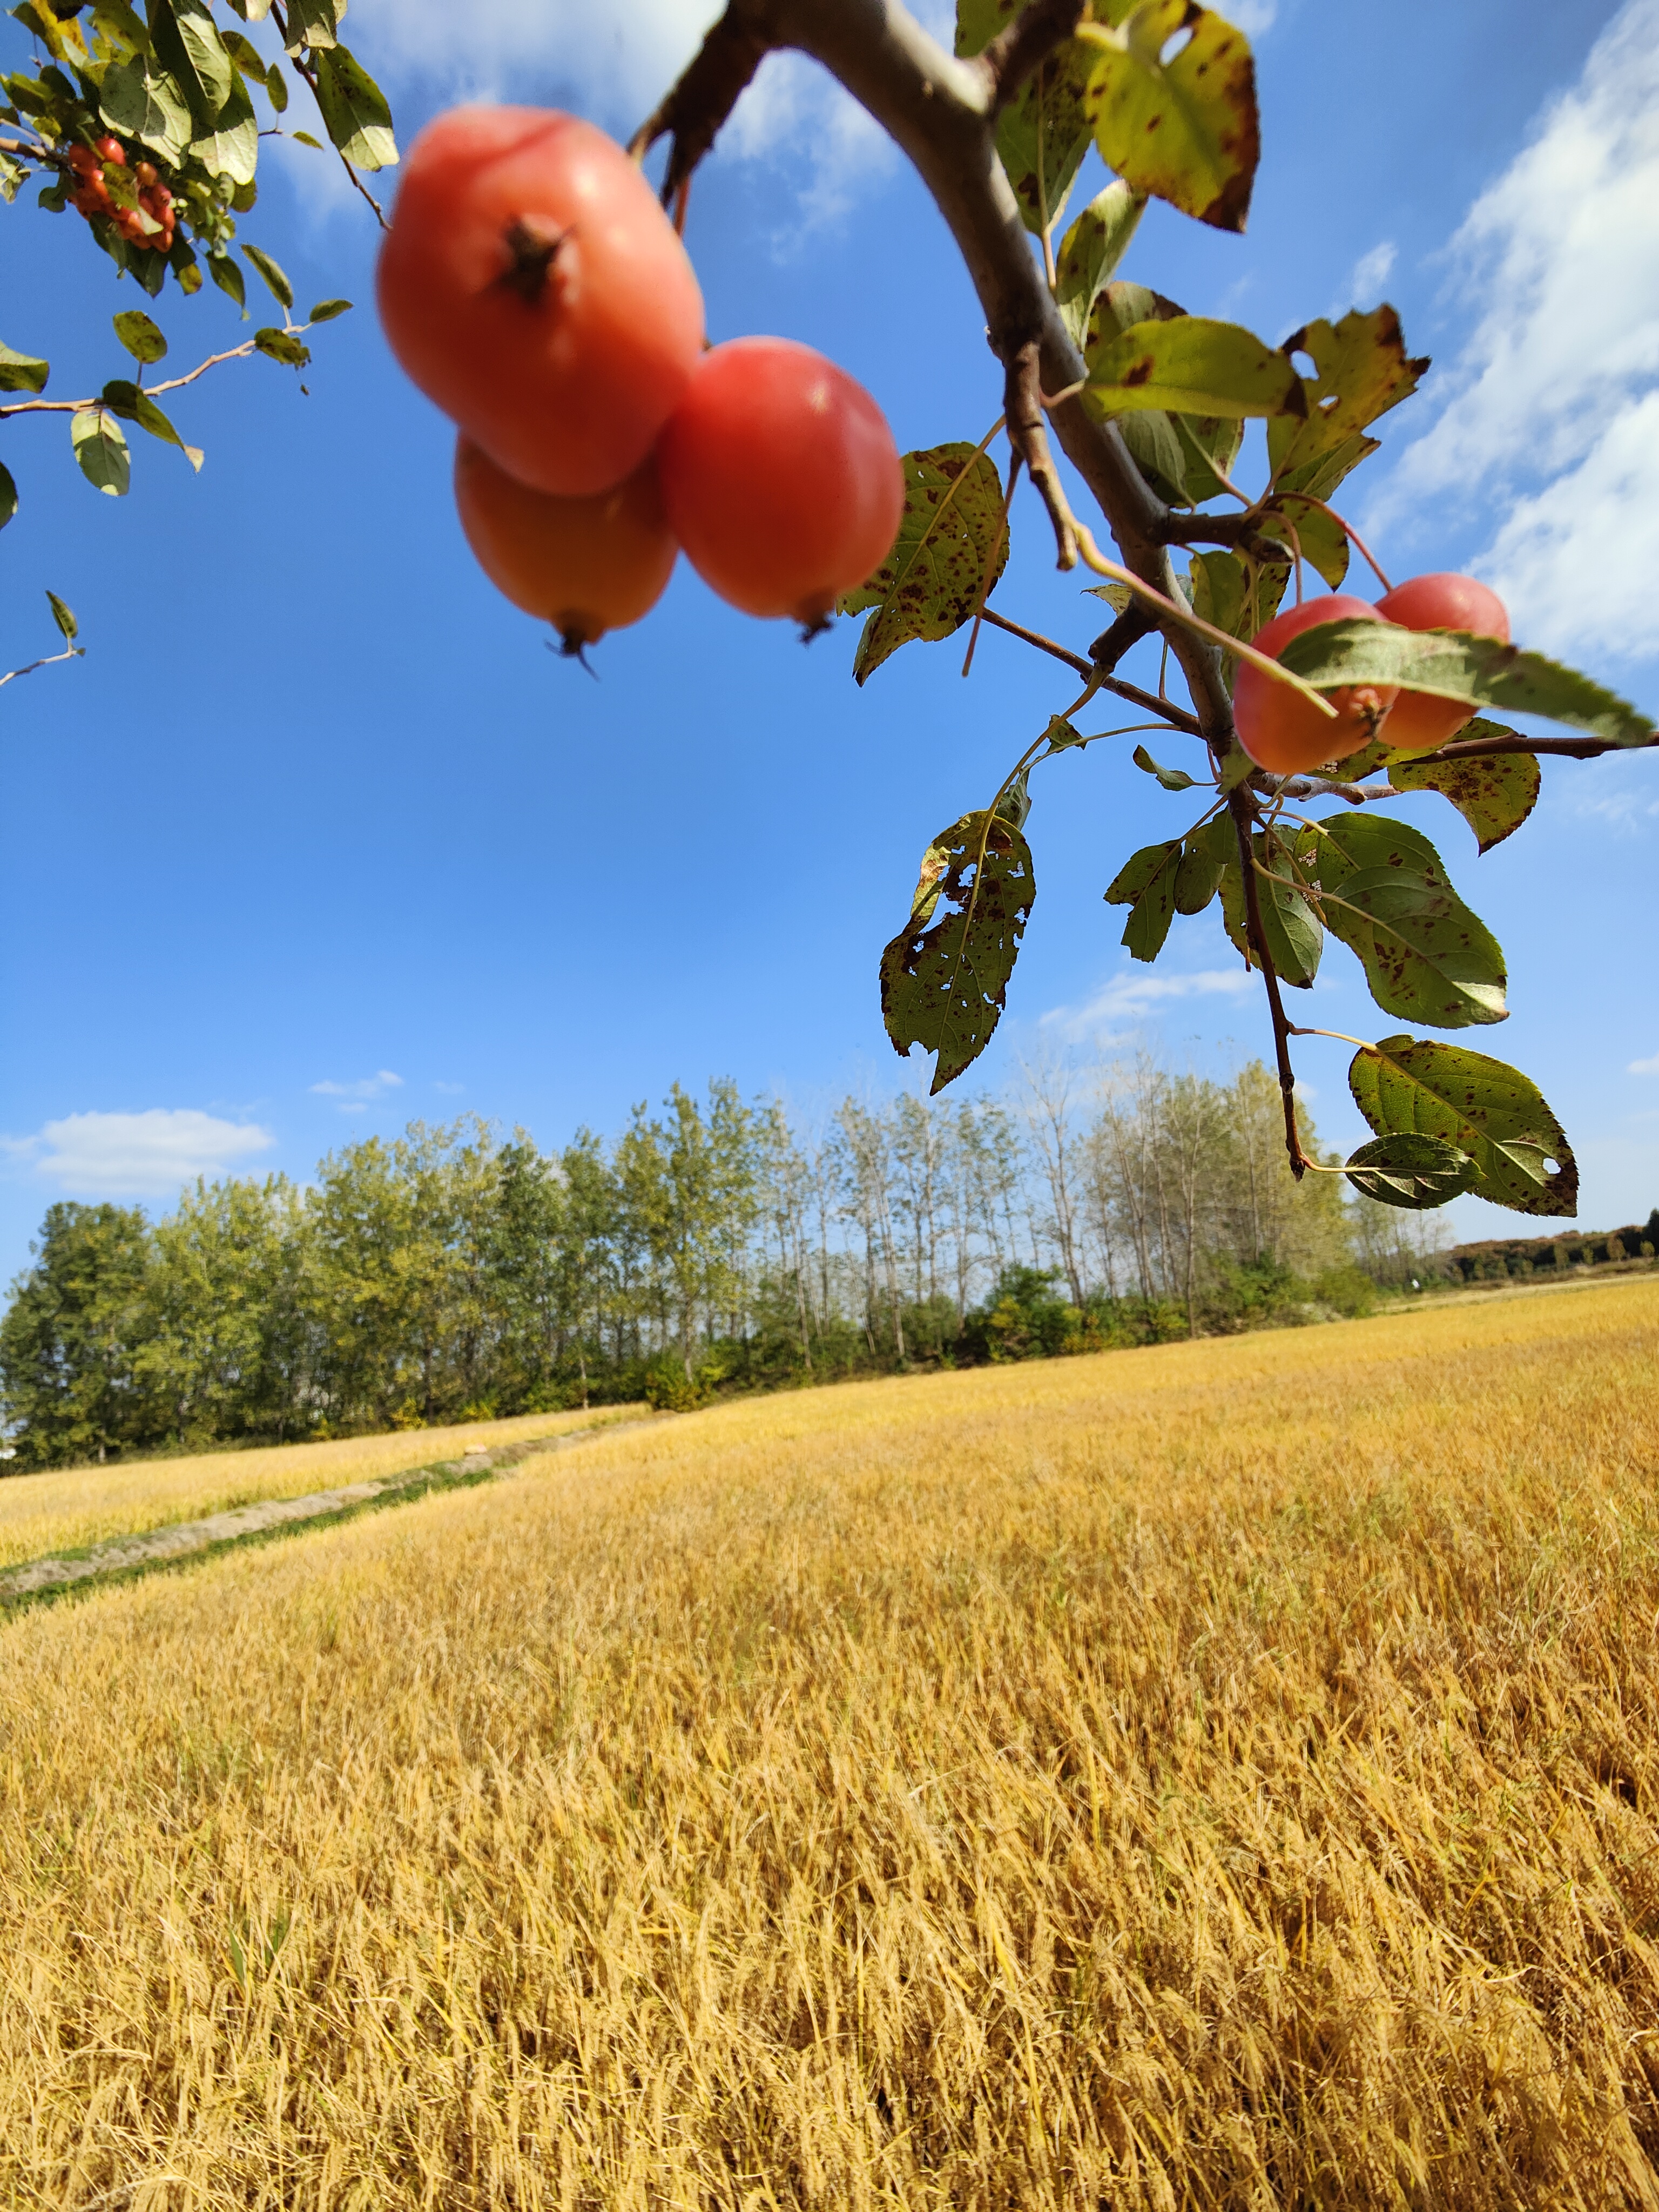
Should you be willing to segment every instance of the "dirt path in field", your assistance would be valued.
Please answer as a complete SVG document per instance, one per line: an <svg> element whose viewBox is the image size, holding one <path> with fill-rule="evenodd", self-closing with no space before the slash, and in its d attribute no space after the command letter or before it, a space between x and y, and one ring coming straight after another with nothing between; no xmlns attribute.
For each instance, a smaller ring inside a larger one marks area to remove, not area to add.
<svg viewBox="0 0 1659 2212"><path fill-rule="evenodd" d="M406 1492L408 1503L436 1489L504 1478L527 1460L656 1423L661 1415L597 1424L587 1429L465 1454L460 1457L295 1498L260 1502L107 1541L71 1555L42 1558L0 1572L0 1604L76 1584L180 1559L262 1534L282 1527L338 1516L377 1503L389 1505L401 1501L396 1493Z"/></svg>

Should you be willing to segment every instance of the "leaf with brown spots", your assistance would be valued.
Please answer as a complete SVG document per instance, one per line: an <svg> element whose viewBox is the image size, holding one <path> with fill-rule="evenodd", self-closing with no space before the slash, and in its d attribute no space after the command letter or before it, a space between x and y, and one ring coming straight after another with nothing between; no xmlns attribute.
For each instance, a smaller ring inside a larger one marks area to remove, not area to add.
<svg viewBox="0 0 1659 2212"><path fill-rule="evenodd" d="M1282 350L1288 359L1302 353L1313 362L1316 374L1304 380L1307 404L1304 422L1280 420L1268 428L1268 453L1275 484L1328 498L1335 483L1320 483L1308 464L1346 448L1348 468L1364 454L1351 444L1366 427L1410 395L1431 364L1427 357L1407 357L1398 315L1386 304L1370 313L1351 312L1334 325L1322 319L1310 323L1285 342Z"/></svg>
<svg viewBox="0 0 1659 2212"><path fill-rule="evenodd" d="M935 1096L973 1062L988 1042L1005 1007L1006 987L1036 893L1031 854L1024 836L1009 820L981 810L963 816L931 843L923 862L908 924L884 949L879 969L883 1018L896 1053L906 1058L915 1044L937 1055L931 1093ZM942 920L932 921L942 899L947 908Z"/></svg>
<svg viewBox="0 0 1659 2212"><path fill-rule="evenodd" d="M1051 230L1062 215L1073 183L1091 142L1091 125L1085 107L1085 95L1095 56L1087 47L1067 40L1046 59L997 118L998 154L1026 228L1038 237ZM1019 14L1024 0L959 0L955 52L963 58L977 54Z"/></svg>
<svg viewBox="0 0 1659 2212"><path fill-rule="evenodd" d="M910 453L902 457L907 499L897 537L887 561L865 584L842 596L837 611L848 614L872 609L860 641L852 672L860 684L899 647L913 639L937 641L952 634L975 612L981 589L995 583L1006 562L1009 537L1003 511L1003 486L990 457L964 441Z"/></svg>
<svg viewBox="0 0 1659 2212"><path fill-rule="evenodd" d="M1437 849L1419 832L1393 818L1369 813L1331 818L1322 824L1309 872L1326 927L1358 957L1375 1002L1395 1016L1449 1030L1507 1019L1504 957L1495 939L1455 892Z"/></svg>
<svg viewBox="0 0 1659 2212"><path fill-rule="evenodd" d="M1224 18L1189 0L1104 0L1097 12L1109 20L1086 27L1084 35L1096 57L1086 94L1086 108L1103 159L1134 190L1164 199L1200 221L1227 231L1243 231L1261 148L1252 52L1243 33Z"/></svg>
<svg viewBox="0 0 1659 2212"><path fill-rule="evenodd" d="M1092 349L1087 362L1090 379L1085 395L1091 413L1108 416L1140 409L1160 409L1194 416L1238 420L1285 414L1302 416L1307 404L1303 385L1285 356L1240 325L1208 318L1182 315L1139 322L1121 331L1112 342Z"/></svg>
<svg viewBox="0 0 1659 2212"><path fill-rule="evenodd" d="M1420 1134L1453 1144L1469 1157L1474 1167L1473 1193L1493 1203L1533 1215L1572 1217L1577 1210L1578 1170L1561 1126L1534 1084L1517 1070L1486 1055L1432 1040L1396 1035L1357 1053L1349 1070L1350 1088L1361 1113L1378 1135Z"/></svg>
<svg viewBox="0 0 1659 2212"><path fill-rule="evenodd" d="M1389 765L1389 780L1400 791L1431 790L1440 793L1464 816L1477 836L1481 854L1514 833L1530 815L1540 793L1541 779L1537 757L1526 752L1437 762L1395 761ZM1499 725L1477 718L1458 734L1463 739L1516 735Z"/></svg>

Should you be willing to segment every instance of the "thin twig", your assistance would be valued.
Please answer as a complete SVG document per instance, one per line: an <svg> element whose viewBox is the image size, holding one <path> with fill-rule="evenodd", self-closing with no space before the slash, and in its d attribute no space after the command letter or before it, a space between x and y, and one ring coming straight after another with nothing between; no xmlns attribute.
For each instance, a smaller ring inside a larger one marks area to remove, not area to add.
<svg viewBox="0 0 1659 2212"><path fill-rule="evenodd" d="M988 605L981 611L983 621L1054 657L1091 682L1095 690L1105 690L1158 717L1174 728L1194 737L1202 734L1196 717L1135 685L1102 673L1097 665L1048 637L1005 617Z"/></svg>
<svg viewBox="0 0 1659 2212"><path fill-rule="evenodd" d="M0 687L46 665L53 665L78 657L84 657L85 648L70 644L62 651L0 675Z"/></svg>
<svg viewBox="0 0 1659 2212"><path fill-rule="evenodd" d="M1261 971L1272 1019L1276 1060L1284 1113L1286 1148L1293 1176L1299 1182L1309 1164L1301 1146L1294 1100L1295 1078L1289 1051L1290 1025L1284 1011L1279 977L1266 944L1252 845L1252 810L1250 799L1242 789L1236 789L1228 799L1239 850L1249 940Z"/></svg>
<svg viewBox="0 0 1659 2212"><path fill-rule="evenodd" d="M1054 465L1048 441L1042 396L1040 342L1033 336L1005 357L1005 416L1009 440L1047 507L1056 538L1057 566L1063 571L1075 568L1079 553L1078 527Z"/></svg>

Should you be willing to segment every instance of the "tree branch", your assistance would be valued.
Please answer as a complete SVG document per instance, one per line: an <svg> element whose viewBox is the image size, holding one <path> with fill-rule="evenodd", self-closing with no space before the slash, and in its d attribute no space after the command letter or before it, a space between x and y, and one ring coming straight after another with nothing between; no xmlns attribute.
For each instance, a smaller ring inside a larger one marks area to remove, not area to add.
<svg viewBox="0 0 1659 2212"><path fill-rule="evenodd" d="M1102 689L1167 721L1173 728L1192 736L1202 735L1195 716L1135 685L1101 673L1097 663L1074 653L1055 641L1005 617L988 606L981 610L981 620L1053 656Z"/></svg>
<svg viewBox="0 0 1659 2212"><path fill-rule="evenodd" d="M1006 368L1035 341L1042 386L1069 394L1049 410L1054 435L1103 514L1130 571L1167 598L1178 596L1165 541L1168 510L1143 479L1114 424L1093 421L1080 402L1085 367L1051 298L996 151L994 94L986 69L949 55L896 0L731 0L726 13L684 76L633 143L639 152L668 130L677 137L670 177L690 173L691 150L706 151L761 58L769 50L794 49L817 58L888 133L913 163L951 233L981 302L991 348ZM1233 747L1232 716L1217 648L1172 622L1165 632L1190 689L1201 733L1219 758Z"/></svg>
<svg viewBox="0 0 1659 2212"><path fill-rule="evenodd" d="M1252 949L1261 971L1272 1018L1278 1075L1283 1106L1286 1148L1293 1176L1300 1182L1309 1164L1301 1146L1294 1101L1295 1077L1289 1054L1291 1026L1284 1012L1279 981L1266 945L1251 840L1253 826L1251 800L1241 787L1229 795L1228 804L1233 820L1244 888L1248 933Z"/></svg>
<svg viewBox="0 0 1659 2212"><path fill-rule="evenodd" d="M976 59L990 89L992 112L997 112L1017 95L1026 81L1073 35L1083 12L1084 0L1030 0L1019 16L989 42Z"/></svg>
<svg viewBox="0 0 1659 2212"><path fill-rule="evenodd" d="M1411 766L1518 753L1589 759L1613 752L1627 752L1659 747L1659 731L1638 744L1630 745L1606 742L1589 736L1577 738L1531 738L1516 736L1449 742L1436 751L1413 758Z"/></svg>

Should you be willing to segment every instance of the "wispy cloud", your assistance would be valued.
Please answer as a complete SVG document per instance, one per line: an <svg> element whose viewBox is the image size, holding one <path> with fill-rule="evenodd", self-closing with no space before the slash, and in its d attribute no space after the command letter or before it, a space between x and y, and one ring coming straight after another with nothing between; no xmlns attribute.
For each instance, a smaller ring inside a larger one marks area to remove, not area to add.
<svg viewBox="0 0 1659 2212"><path fill-rule="evenodd" d="M435 1079L432 1087L441 1094L451 1095L460 1095L467 1089L465 1084Z"/></svg>
<svg viewBox="0 0 1659 2212"><path fill-rule="evenodd" d="M1406 542L1451 505L1489 502L1497 520L1475 567L1510 600L1517 633L1538 647L1579 657L1598 651L1644 659L1659 653L1659 605L1651 588L1659 549L1659 0L1626 0L1591 51L1578 82L1546 109L1533 140L1476 202L1449 245L1449 259L1480 319L1440 385L1445 397L1437 422L1401 455L1370 519Z"/></svg>
<svg viewBox="0 0 1659 2212"><path fill-rule="evenodd" d="M1250 989L1251 976L1242 966L1236 969L1207 970L1164 975L1123 968L1081 1006L1055 1008L1042 1017L1042 1026L1052 1026L1068 1039L1082 1039L1116 1024L1143 1020L1170 1004L1196 996L1215 995L1237 996Z"/></svg>
<svg viewBox="0 0 1659 2212"><path fill-rule="evenodd" d="M1634 1060L1628 1064L1628 1073L1640 1076L1659 1076L1659 1052L1651 1056Z"/></svg>
<svg viewBox="0 0 1659 2212"><path fill-rule="evenodd" d="M1375 307L1397 262L1397 247L1393 240L1382 240L1358 258L1330 305L1329 314L1334 320L1354 308L1367 309Z"/></svg>
<svg viewBox="0 0 1659 2212"><path fill-rule="evenodd" d="M351 1082L322 1080L309 1086L312 1094L335 1098L342 1112L362 1111L370 1102L379 1099L387 1092L403 1087L404 1079L393 1072L382 1069L371 1077Z"/></svg>
<svg viewBox="0 0 1659 2212"><path fill-rule="evenodd" d="M0 1140L0 1146L15 1158L29 1164L34 1175L70 1192L91 1196L145 1194L174 1191L201 1176L216 1176L240 1161L271 1148L276 1140L271 1133L257 1124L232 1122L197 1109L151 1109L137 1113L86 1112L49 1121L33 1136Z"/></svg>

